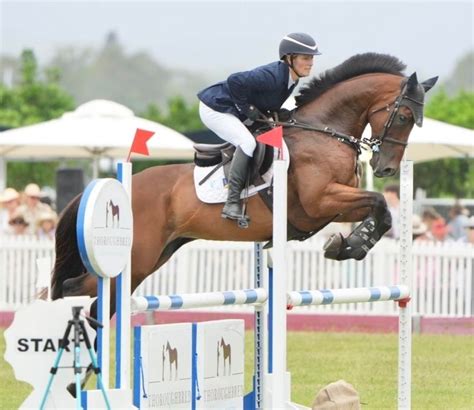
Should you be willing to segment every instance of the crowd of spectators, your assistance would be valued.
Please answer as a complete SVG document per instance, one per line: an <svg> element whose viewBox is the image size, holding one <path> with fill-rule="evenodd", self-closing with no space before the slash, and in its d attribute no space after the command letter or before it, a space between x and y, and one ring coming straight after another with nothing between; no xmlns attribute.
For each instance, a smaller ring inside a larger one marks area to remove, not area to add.
<svg viewBox="0 0 474 410"><path fill-rule="evenodd" d="M426 207L420 215L414 214L412 220L412 233L414 241L428 240L441 242L446 241L450 241L470 243L474 243L474 216L469 217L469 210L461 205L456 203L449 211L447 220L432 207ZM383 194L392 217L393 228L387 232L386 236L398 239L400 235L399 228L399 214L400 206L399 185L389 185L384 188Z"/></svg>
<svg viewBox="0 0 474 410"><path fill-rule="evenodd" d="M54 239L54 235L57 221L57 215L50 205L46 203L46 198L41 191L38 185L34 183L29 183L21 193L10 187L5 189L0 195L0 235L34 235L40 238Z"/></svg>

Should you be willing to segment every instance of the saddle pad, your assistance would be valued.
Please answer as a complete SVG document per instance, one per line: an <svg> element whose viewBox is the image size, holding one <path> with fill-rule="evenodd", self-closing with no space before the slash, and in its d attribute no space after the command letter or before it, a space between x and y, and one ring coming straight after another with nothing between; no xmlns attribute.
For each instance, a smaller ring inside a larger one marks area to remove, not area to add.
<svg viewBox="0 0 474 410"><path fill-rule="evenodd" d="M224 174L224 168L222 167L217 170L204 184L199 185L199 182L208 175L215 166L201 167L195 165L194 172L194 183L197 197L202 202L211 204L218 203L223 203L227 200L228 190L227 179ZM253 185L249 186L247 198L253 196L261 190L270 186L273 174L273 163L269 169L262 177L265 182L263 184L256 186ZM288 150L285 143L284 145L284 152L285 158L289 158ZM244 189L241 194L241 198L245 198L247 191ZM287 162L287 168L289 165L289 159Z"/></svg>

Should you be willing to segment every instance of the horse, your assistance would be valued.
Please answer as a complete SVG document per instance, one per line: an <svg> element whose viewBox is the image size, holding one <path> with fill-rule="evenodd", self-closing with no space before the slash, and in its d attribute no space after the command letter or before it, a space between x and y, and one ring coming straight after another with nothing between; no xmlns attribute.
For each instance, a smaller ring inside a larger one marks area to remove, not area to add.
<svg viewBox="0 0 474 410"><path fill-rule="evenodd" d="M226 344L223 338L221 336L220 347L222 347L223 355L224 377L226 374L226 361L228 361L229 365L229 376L231 373L231 364L232 366L231 360L232 356L231 355L231 347L230 343Z"/></svg>
<svg viewBox="0 0 474 410"><path fill-rule="evenodd" d="M166 350L168 354L169 363L169 367L170 371L169 380L172 380L172 365L174 362L175 372L175 380L177 379L178 365L178 353L176 348L171 348L169 341L167 341L166 348Z"/></svg>
<svg viewBox="0 0 474 410"><path fill-rule="evenodd" d="M113 227L117 224L118 227L120 224L120 210L119 205L115 205L112 200L107 201L106 220L106 228L108 225L108 219L109 207L111 211L112 221L112 227Z"/></svg>
<svg viewBox="0 0 474 410"><path fill-rule="evenodd" d="M302 89L297 97L291 120L284 123L284 139L289 151L290 160L288 172L288 223L301 233L312 235L331 222L361 222L347 238L337 234L325 245L325 256L337 260L364 258L367 253L391 226L391 218L383 195L359 188L358 156L362 145L372 149L373 153L370 163L376 177L394 176L398 169L414 124L422 125L425 93L436 84L437 77L419 83L415 72L407 78L403 72L407 66L395 57L382 54L366 53L354 56L332 69L326 71L314 78ZM132 250L132 286L133 290L149 275L159 269L182 246L196 239L231 241L270 241L272 236L272 213L259 196L248 198L247 209L251 222L247 229L240 229L235 222L221 217L221 204L203 204L196 196L193 179L193 163L151 167L133 176L132 203L135 233ZM96 276L86 271L79 255L76 238L76 221L80 195L70 202L61 215L56 232L56 256L52 276L52 297L56 299L64 296L85 295L96 296ZM369 123L373 132L370 139L361 139L363 131ZM115 310L115 298L111 298L111 316ZM112 282L112 294L116 290ZM96 314L93 306L90 314Z"/></svg>

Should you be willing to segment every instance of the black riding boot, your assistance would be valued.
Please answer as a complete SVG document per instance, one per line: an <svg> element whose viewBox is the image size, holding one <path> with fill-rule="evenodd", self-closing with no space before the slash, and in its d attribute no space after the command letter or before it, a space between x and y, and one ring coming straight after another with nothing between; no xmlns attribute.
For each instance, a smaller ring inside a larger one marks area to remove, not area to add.
<svg viewBox="0 0 474 410"><path fill-rule="evenodd" d="M240 197L242 191L245 186L247 180L249 169L249 163L251 159L242 151L240 147L236 148L230 169L228 197L221 214L223 218L238 220L242 218L242 203Z"/></svg>

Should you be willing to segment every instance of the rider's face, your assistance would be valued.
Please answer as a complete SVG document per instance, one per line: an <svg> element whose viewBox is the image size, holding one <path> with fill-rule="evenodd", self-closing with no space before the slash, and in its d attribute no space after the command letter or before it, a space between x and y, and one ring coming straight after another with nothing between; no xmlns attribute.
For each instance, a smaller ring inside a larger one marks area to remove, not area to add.
<svg viewBox="0 0 474 410"><path fill-rule="evenodd" d="M293 65L295 70L301 77L305 77L309 75L311 71L313 64L314 56L312 55L300 55L300 54L295 56L293 60Z"/></svg>

